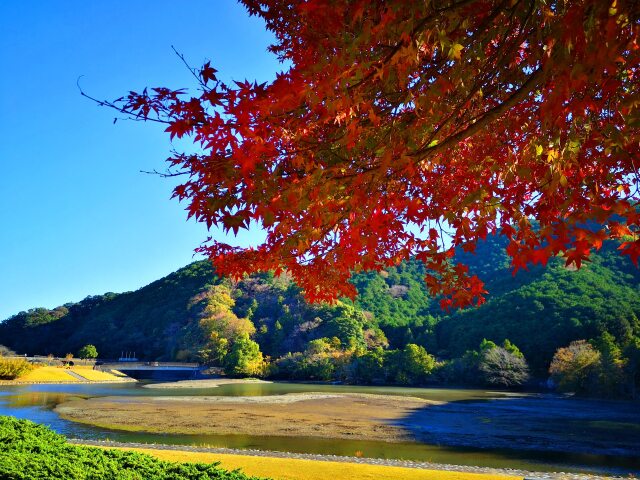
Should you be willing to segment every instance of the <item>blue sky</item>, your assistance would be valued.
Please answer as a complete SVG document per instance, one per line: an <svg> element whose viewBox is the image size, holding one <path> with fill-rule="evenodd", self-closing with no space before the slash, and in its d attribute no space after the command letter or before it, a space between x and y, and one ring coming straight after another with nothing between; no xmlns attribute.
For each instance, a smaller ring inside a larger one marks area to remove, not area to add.
<svg viewBox="0 0 640 480"><path fill-rule="evenodd" d="M173 181L141 173L140 170L162 169L171 145L159 126L133 122L112 122L115 112L99 107L80 96L75 83L80 75L83 89L96 97L110 99L145 86L192 87L189 74L170 48L173 44L195 67L209 58L223 79L271 80L282 66L265 50L272 39L259 19L252 18L233 0L199 0L173 1L113 0L106 2L40 0L36 2L4 0L0 3L0 56L3 72L0 76L0 195L0 320L20 311L39 306L52 307L90 295L136 289L193 261L193 251L207 235L205 227L185 218L184 206L170 199ZM255 242L251 235L243 236L239 243Z"/></svg>

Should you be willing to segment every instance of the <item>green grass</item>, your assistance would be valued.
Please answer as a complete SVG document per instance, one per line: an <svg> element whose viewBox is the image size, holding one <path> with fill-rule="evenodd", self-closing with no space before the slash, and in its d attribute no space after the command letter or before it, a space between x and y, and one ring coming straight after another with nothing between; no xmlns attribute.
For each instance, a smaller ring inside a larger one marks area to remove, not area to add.
<svg viewBox="0 0 640 480"><path fill-rule="evenodd" d="M165 461L146 454L112 449L99 449L68 444L65 438L46 427L26 420L19 420L12 417L0 416L0 477L4 480L57 480L62 479L85 480L161 480L257 480L257 477L252 477L238 471L226 471L219 467L217 463L180 463Z"/></svg>

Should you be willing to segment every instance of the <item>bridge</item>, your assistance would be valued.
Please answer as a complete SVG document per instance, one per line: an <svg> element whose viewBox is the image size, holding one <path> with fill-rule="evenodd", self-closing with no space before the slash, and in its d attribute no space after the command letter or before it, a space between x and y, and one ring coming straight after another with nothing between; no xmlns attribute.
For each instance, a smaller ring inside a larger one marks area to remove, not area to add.
<svg viewBox="0 0 640 480"><path fill-rule="evenodd" d="M199 378L204 367L196 363L168 362L121 362L96 362L95 369L105 371L118 371L136 379L161 380L181 380Z"/></svg>

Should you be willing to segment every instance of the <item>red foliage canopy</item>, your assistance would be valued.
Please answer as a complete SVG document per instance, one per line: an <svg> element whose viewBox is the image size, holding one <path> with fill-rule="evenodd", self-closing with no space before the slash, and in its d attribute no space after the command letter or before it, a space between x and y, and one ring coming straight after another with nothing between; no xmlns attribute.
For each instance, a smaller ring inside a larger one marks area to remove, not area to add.
<svg viewBox="0 0 640 480"><path fill-rule="evenodd" d="M608 238L623 238L622 251L636 263L640 253L638 201L640 154L640 44L640 2L633 0L433 0L241 0L251 15L261 16L278 41L269 49L292 66L269 84L241 82L226 86L208 62L194 73L200 84L199 97L164 88L130 94L114 103L122 112L167 123L170 138L188 136L201 148L198 154L177 153L169 160L176 173L186 173L189 179L175 189L175 196L188 202L189 216L235 233L256 221L267 233L266 241L254 249L242 249L210 239L200 249L211 257L218 271L237 277L249 272L287 269L312 301L356 294L348 280L352 271L380 269L415 256L428 266L427 284L434 294L443 294L443 307L483 302L484 284L451 258L455 247L473 250L476 242L494 231L506 236L515 271L560 254L577 267Z"/></svg>

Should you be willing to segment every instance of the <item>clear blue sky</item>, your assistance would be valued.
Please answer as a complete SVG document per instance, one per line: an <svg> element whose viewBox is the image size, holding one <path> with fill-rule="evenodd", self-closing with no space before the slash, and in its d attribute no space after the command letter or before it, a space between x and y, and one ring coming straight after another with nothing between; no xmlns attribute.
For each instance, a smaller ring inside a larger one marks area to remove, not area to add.
<svg viewBox="0 0 640 480"><path fill-rule="evenodd" d="M111 99L145 86L192 87L190 76L170 48L173 44L195 66L210 58L224 80L249 78L263 81L271 79L281 67L266 49L272 38L258 18L249 18L244 9L233 0L186 0L182 2L162 0L113 0L106 2L71 0L1 0L0 5L0 137L0 320L21 311L38 306L52 307L93 294L134 290L193 261L193 251L208 234L203 226L187 220L182 205L171 199L172 181L144 174L139 170L162 169L171 146L160 126L133 122L112 123L115 112L99 107L80 96L75 83L81 74L83 89L96 97ZM244 243L256 240L246 236L239 240Z"/></svg>

